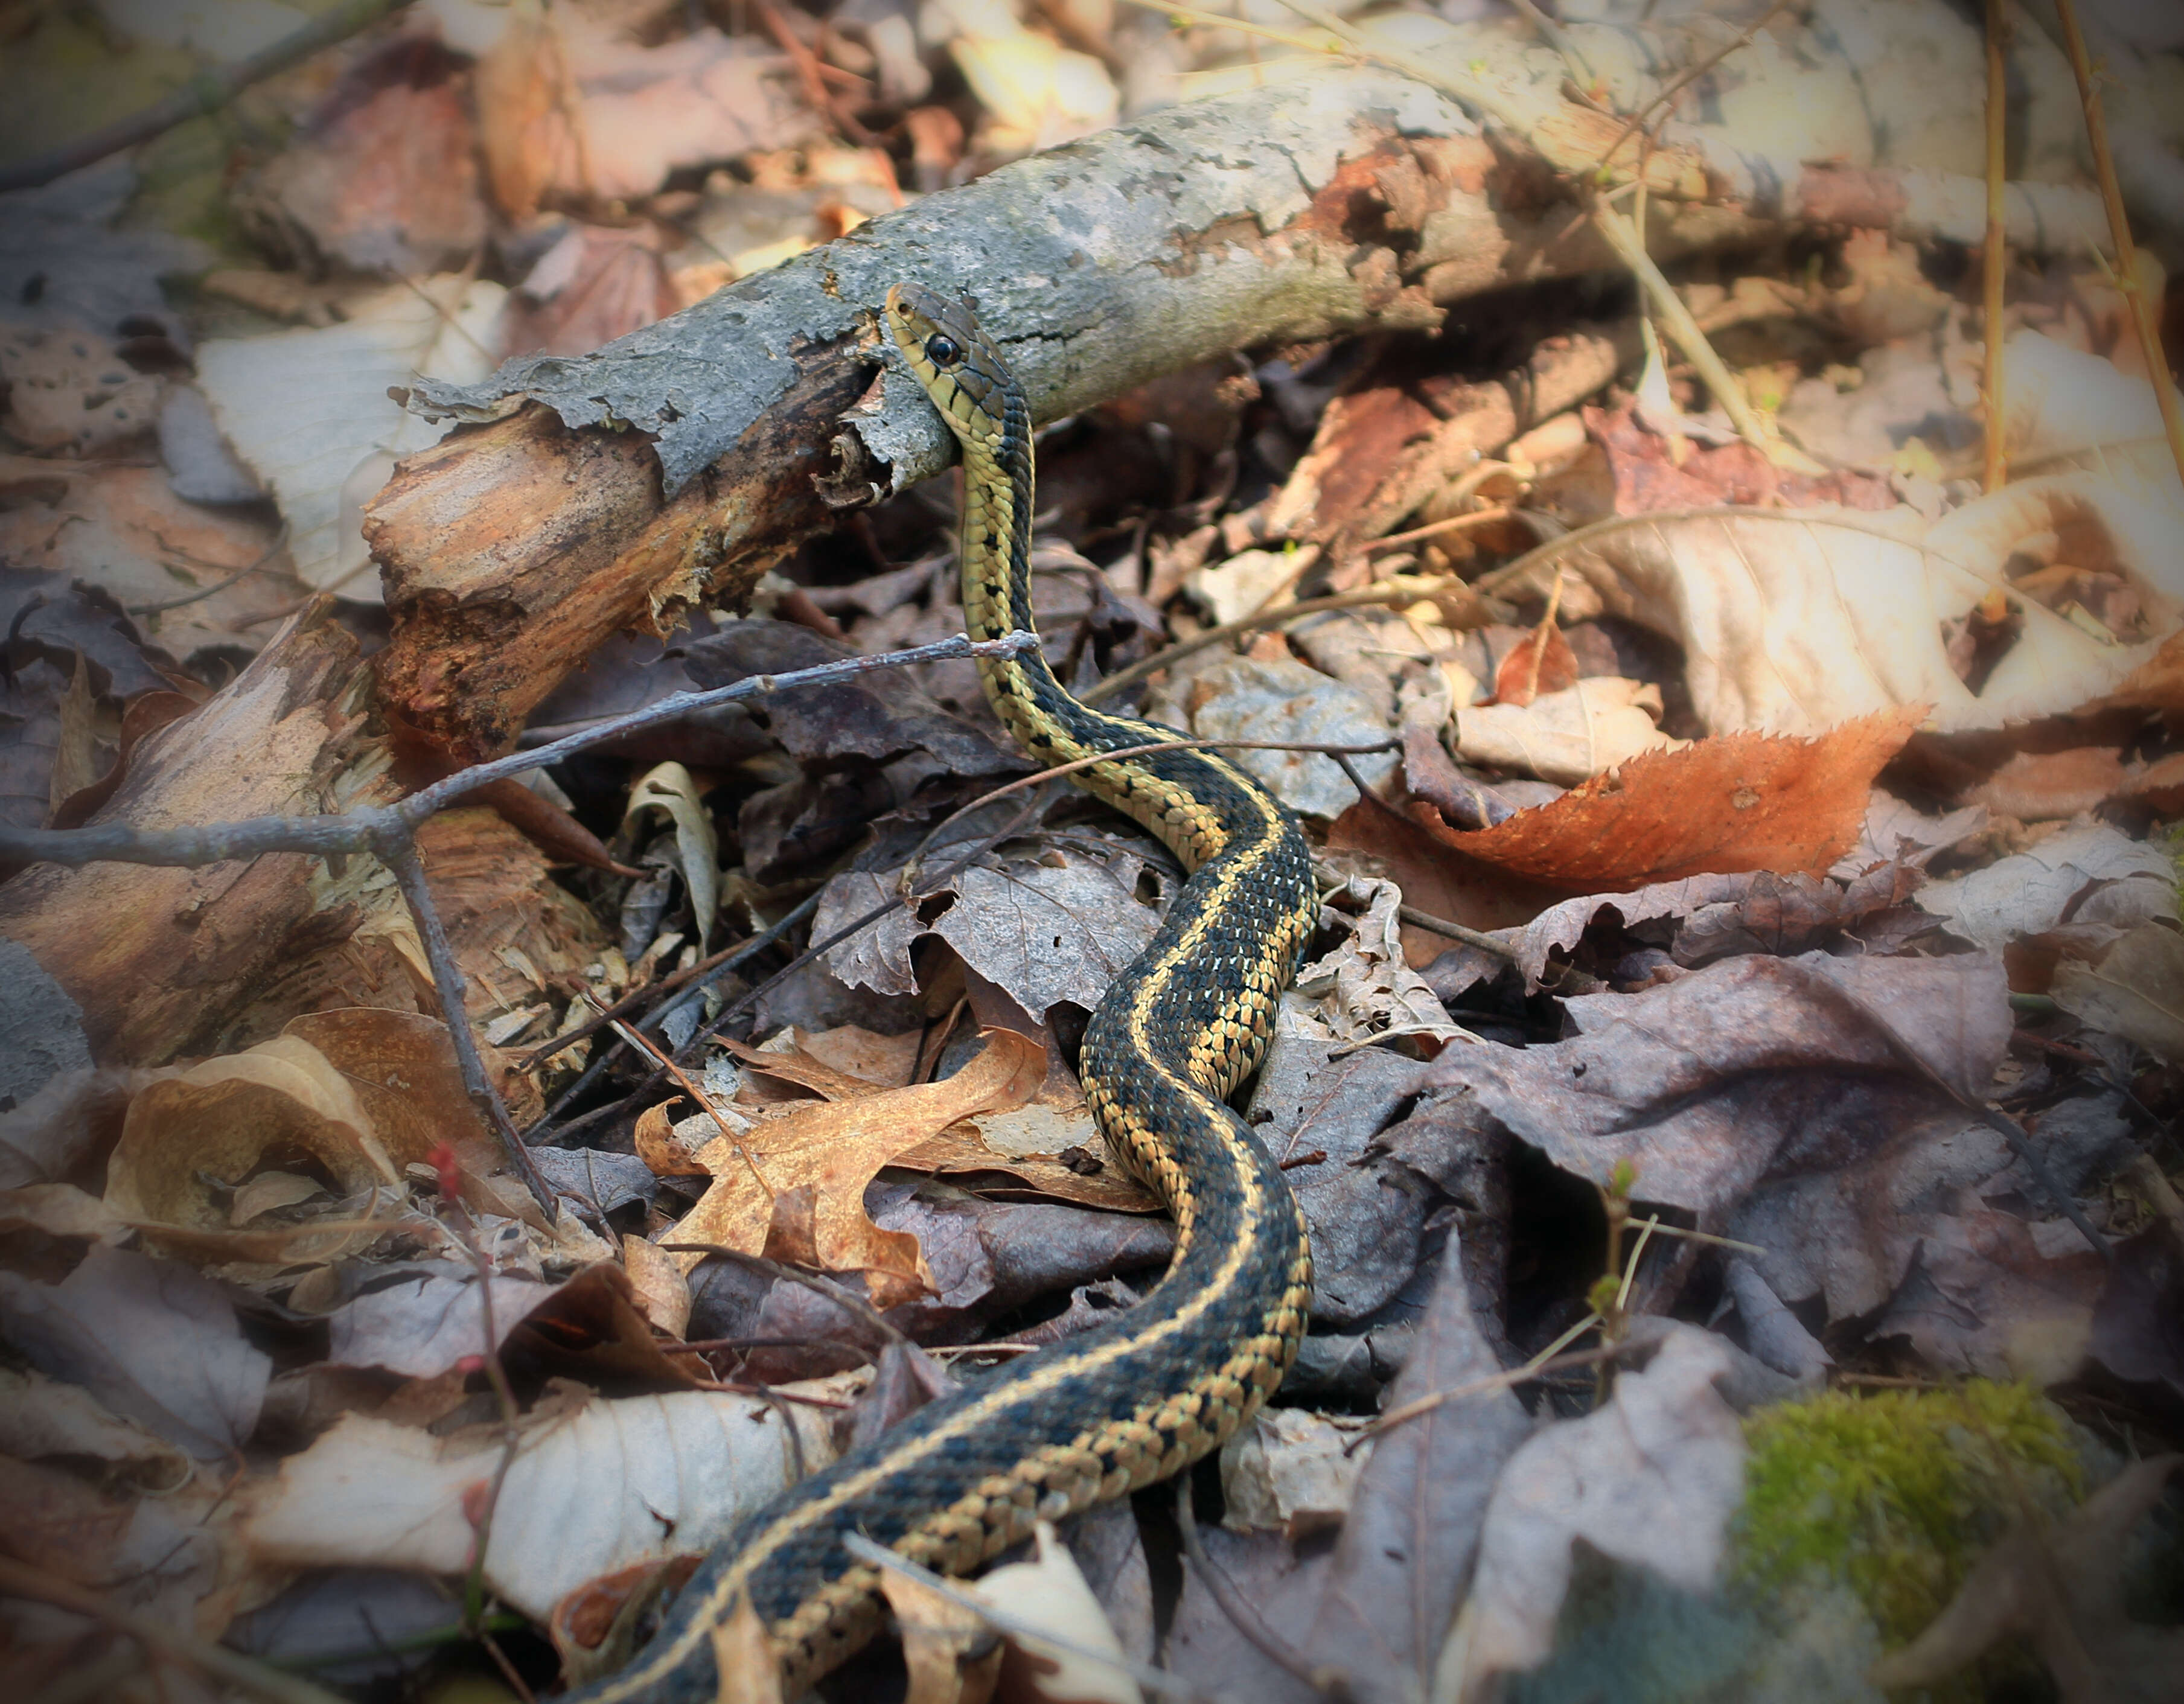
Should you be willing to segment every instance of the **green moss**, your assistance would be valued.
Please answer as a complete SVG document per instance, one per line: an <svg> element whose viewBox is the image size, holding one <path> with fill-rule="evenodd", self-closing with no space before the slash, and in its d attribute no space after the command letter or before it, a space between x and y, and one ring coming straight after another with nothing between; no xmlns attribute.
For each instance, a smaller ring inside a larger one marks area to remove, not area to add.
<svg viewBox="0 0 2184 1704"><path fill-rule="evenodd" d="M1736 1568L1742 1583L1765 1595L1818 1579L1848 1585L1871 1612L1886 1646L1900 1645L1924 1628L1947 1602L1976 1557L2029 1506L2053 1515L2072 1507L2083 1494L2083 1467L2069 1420L2030 1387L1975 1380L1944 1390L1826 1394L1808 1401L1769 1407L1747 1420L1747 1496L1736 1533Z"/></svg>

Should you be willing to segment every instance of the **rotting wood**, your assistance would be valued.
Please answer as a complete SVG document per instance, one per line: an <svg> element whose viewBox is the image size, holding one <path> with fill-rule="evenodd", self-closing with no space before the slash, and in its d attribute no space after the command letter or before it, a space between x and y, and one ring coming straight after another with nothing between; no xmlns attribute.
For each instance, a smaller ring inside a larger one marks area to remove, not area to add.
<svg viewBox="0 0 2184 1704"><path fill-rule="evenodd" d="M36 864L0 888L0 933L24 944L78 1003L94 1057L103 1064L148 1066L236 1045L235 1022L273 984L349 939L374 904L356 859L344 883L308 854L281 853L193 868ZM123 782L98 817L154 829L218 823L256 812L312 814L396 798L385 741L370 725L370 674L326 600L296 618L229 688L140 743Z"/></svg>
<svg viewBox="0 0 2184 1704"><path fill-rule="evenodd" d="M397 632L377 665L389 707L465 759L505 749L533 705L611 632L638 623L668 628L694 603L737 603L770 564L849 509L898 491L945 465L950 443L916 387L881 383L870 307L900 277L975 290L1045 422L1077 411L1169 370L1242 347L1279 345L1367 329L1431 329L1446 304L1500 286L1603 266L1609 255L1553 172L1512 143L1489 141L1442 95L1386 71L1336 70L1172 111L1028 159L904 209L583 359L526 357L468 390L420 383L411 406L471 424L404 465L370 507L364 532L383 570ZM1809 171L1775 184L1769 203L1654 201L1648 238L1658 256L1776 233L1825 190ZM1951 196L1906 179L1888 208L1898 226L1926 231L1953 215ZM2034 248L2059 215L2027 200L2023 241ZM1719 196L1731 175L1698 173ZM1975 230L1984 196L1970 184Z"/></svg>

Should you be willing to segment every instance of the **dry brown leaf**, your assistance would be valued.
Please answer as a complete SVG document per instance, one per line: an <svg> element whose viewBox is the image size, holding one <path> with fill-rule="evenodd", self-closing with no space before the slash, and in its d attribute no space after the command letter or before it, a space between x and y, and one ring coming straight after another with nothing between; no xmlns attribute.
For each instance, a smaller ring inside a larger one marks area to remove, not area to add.
<svg viewBox="0 0 2184 1704"><path fill-rule="evenodd" d="M587 1267L530 1309L510 1337L508 1353L521 1359L532 1376L566 1378L619 1394L636 1390L669 1391L689 1389L710 1378L702 1362L686 1351L670 1354L654 1323L643 1313L635 1283L624 1269L604 1261ZM670 1262L664 1251L654 1250L659 1261ZM682 1274L669 1263L673 1278L679 1284Z"/></svg>
<svg viewBox="0 0 2184 1704"><path fill-rule="evenodd" d="M230 1291L180 1263L95 1245L61 1283L49 1286L0 1270L0 1329L33 1366L51 1376L84 1386L109 1407L176 1444L202 1461L230 1456L248 1441L257 1425L272 1365L267 1356L245 1341L237 1320Z"/></svg>
<svg viewBox="0 0 2184 1704"><path fill-rule="evenodd" d="M2064 1704L2110 1704L2175 1698L2184 1663L2184 1633L2132 1620L2125 1611L2121 1573L2135 1525L2158 1503L2181 1457L2170 1453L2134 1462L2049 1532L2020 1529L1998 1542L1975 1564L1950 1603L1912 1643L1886 1656L1869 1671L1872 1684L1895 1690L1937 1687L2005 1636L2027 1636L2053 1677Z"/></svg>
<svg viewBox="0 0 2184 1704"><path fill-rule="evenodd" d="M1456 711L1456 755L1466 761L1570 786L1605 772L1648 750L1682 749L1688 743L1663 733L1658 726L1662 704L1659 688L1654 684L1611 677L1583 679L1564 688L1540 693L1519 706L1511 700Z"/></svg>
<svg viewBox="0 0 2184 1704"><path fill-rule="evenodd" d="M815 121L785 91L779 76L786 61L773 51L705 26L654 47L632 43L611 24L571 8L521 8L480 61L476 84L481 134L493 195L504 212L519 221L531 217L543 198L558 192L599 201L630 200L651 194L677 164L699 164L794 144L810 136Z"/></svg>
<svg viewBox="0 0 2184 1704"><path fill-rule="evenodd" d="M2095 966L2069 961L2059 966L2051 986L2055 1002L2092 1027L2123 1036L2173 1063L2184 1061L2184 934L2158 922L2148 922L2121 937Z"/></svg>
<svg viewBox="0 0 2184 1704"><path fill-rule="evenodd" d="M2087 542L2077 566L2109 573L2134 588L2156 634L2170 631L2184 603L2184 580L2166 543L2176 525L2170 510L2096 475L2082 474L2026 482L1972 503L1927 529L1907 511L1867 518L1819 511L1696 511L1627 517L1580 530L1532 571L1535 581L1555 569L1583 577L1600 609L1675 638L1684 646L1694 708L1714 733L1751 728L1807 734L1889 709L1923 704L1941 731L1997 727L2010 721L2070 712L2110 691L2150 654L2150 647L2096 635L2014 587L2005 569L2021 553L2042 560L2060 532ZM2022 622L1975 692L1949 661L1942 626L1999 593Z"/></svg>
<svg viewBox="0 0 2184 1704"><path fill-rule="evenodd" d="M739 1139L718 1138L701 1155L716 1181L677 1228L677 1241L718 1245L755 1256L765 1252L780 1199L802 1188L811 1190L810 1238L815 1261L826 1272L862 1273L875 1306L885 1308L931 1292L932 1277L914 1235L885 1232L864 1211L863 1192L875 1173L896 1156L967 1116L1023 1104L1037 1091L1047 1071L1045 1049L1010 1030L987 1031L985 1049L954 1076L939 1083L877 1092L852 1101L797 1107L763 1122ZM676 1257L687 1272L702 1256L685 1253Z"/></svg>
<svg viewBox="0 0 2184 1704"><path fill-rule="evenodd" d="M1322 958L1300 967L1290 999L1317 1002L1309 1019L1330 1041L1346 1050L1407 1034L1440 1042L1471 1038L1456 1024L1421 976L1409 966L1402 950L1399 918L1402 894L1392 881L1357 876L1326 899L1331 902L1327 914L1349 924L1347 935Z"/></svg>
<svg viewBox="0 0 2184 1704"><path fill-rule="evenodd" d="M747 1591L738 1593L729 1614L712 1629L711 1639L716 1679L714 1704L784 1704L777 1652Z"/></svg>
<svg viewBox="0 0 2184 1704"><path fill-rule="evenodd" d="M775 1039L781 1044L756 1048L729 1038L726 1044L729 1051L746 1064L748 1075L755 1072L807 1089L827 1102L861 1099L880 1087L869 1079L857 1076L813 1056L795 1042L793 1030Z"/></svg>
<svg viewBox="0 0 2184 1704"><path fill-rule="evenodd" d="M1157 1197L1117 1164L1102 1139L1096 1148L1088 1142L1072 1161L1057 1158L999 1153L980 1139L972 1123L960 1124L894 1156L890 1167L948 1178L993 1197L1048 1200L1116 1212L1156 1213L1164 1211ZM1015 1179L1022 1189L1011 1192L994 1186L1000 1179Z"/></svg>
<svg viewBox="0 0 2184 1704"><path fill-rule="evenodd" d="M692 1299L684 1273L666 1254L644 1238L626 1233L621 1238L624 1266L637 1305L648 1323L669 1338L682 1338L691 1314Z"/></svg>
<svg viewBox="0 0 2184 1704"><path fill-rule="evenodd" d="M1533 1429L1530 1419L1513 1390L1489 1384L1471 1399L1436 1402L1378 1437L1367 1457L1332 1557L1327 1584L1301 1642L1306 1657L1346 1673L1359 1704L1402 1704L1422 1696L1468 1580L1493 1484L1503 1463ZM1461 1233L1452 1227L1436 1280L1406 1364L1391 1392L1391 1411L1494 1378L1502 1368L1474 1314Z"/></svg>
<svg viewBox="0 0 2184 1704"><path fill-rule="evenodd" d="M1034 1558L992 1569L968 1590L1011 1617L1050 1631L1075 1648L1067 1651L1028 1634L1010 1634L1011 1655L1003 1672L1009 1683L1024 1686L1023 1696L1039 1704L1143 1704L1136 1682L1119 1665L1124 1656L1120 1640L1070 1552L1057 1539L1051 1523L1041 1520L1034 1525ZM1093 1653L1111 1654L1118 1661L1114 1666L1102 1662Z"/></svg>
<svg viewBox="0 0 2184 1704"><path fill-rule="evenodd" d="M2106 1272L2104 1261L2075 1227L2061 1218L2033 1224L2017 1216L1975 1206L1957 1214L1923 1217L1903 1283L1871 1330L1875 1337L1901 1335L1936 1371L2023 1381L2041 1388L2074 1378L2083 1364Z"/></svg>
<svg viewBox="0 0 2184 1704"><path fill-rule="evenodd" d="M1960 795L1964 804L1986 806L1999 815L2028 821L2066 819L2091 811L2106 799L2126 789L2132 777L2132 768L2126 767L2120 751L2112 745L2087 745L2059 751L2014 753L1982 781Z"/></svg>
<svg viewBox="0 0 2184 1704"><path fill-rule="evenodd" d="M433 1378L499 1346L554 1293L553 1287L525 1278L496 1274L490 1281L494 1338L488 1339L484 1300L475 1271L449 1261L439 1269L405 1271L394 1281L365 1291L328 1316L330 1363L337 1366L379 1368L415 1378Z"/></svg>
<svg viewBox="0 0 2184 1704"><path fill-rule="evenodd" d="M646 1108L637 1119L633 1132L634 1150L655 1177L700 1177L711 1175L698 1156L698 1151L677 1129L671 1110L680 1102L678 1097ZM717 1124L710 1117L699 1115L708 1139L719 1133Z"/></svg>
<svg viewBox="0 0 2184 1704"><path fill-rule="evenodd" d="M894 1035L882 1035L855 1025L845 1025L816 1033L793 1028L790 1036L805 1055L846 1074L885 1088L902 1087L909 1082L918 1061L922 1035L916 1028Z"/></svg>
<svg viewBox="0 0 2184 1704"><path fill-rule="evenodd" d="M894 1569L882 1569L879 1575L882 1591L900 1628L909 1685L905 1704L987 1704L998 1681L1004 1648L981 1613Z"/></svg>
<svg viewBox="0 0 2184 1704"><path fill-rule="evenodd" d="M1370 1451L1355 1452L1367 1422L1353 1417L1322 1415L1301 1408L1268 1408L1223 1445L1221 1458L1225 1508L1223 1524L1238 1530L1256 1527L1282 1529L1292 1542L1340 1527L1355 1497L1360 1476L1371 1457Z"/></svg>
<svg viewBox="0 0 2184 1704"><path fill-rule="evenodd" d="M782 1417L796 1426L805 1463L815 1467L833 1457L825 1410L704 1390L554 1406L527 1418L498 1503L484 1568L488 1586L526 1614L543 1620L561 1597L593 1577L644 1558L705 1548L727 1536L742 1514L769 1501L788 1484L798 1462ZM476 1537L465 1512L466 1488L492 1478L502 1454L499 1426L474 1427L447 1437L352 1413L248 1491L242 1538L258 1562L298 1567L387 1567L461 1575Z"/></svg>
<svg viewBox="0 0 2184 1704"><path fill-rule="evenodd" d="M1791 960L1758 955L1728 960L1636 994L1594 994L1570 1000L1565 1008L1576 1034L1549 1045L1448 1048L1428 1071L1426 1083L1467 1085L1488 1112L1563 1168L1605 1185L1620 1165L1635 1167L1638 1198L1701 1211L1732 1208L1762 1178L1824 1172L1890 1150L1919 1130L1961 1128L1966 1104L1984 1094L2012 1031L2002 967L1985 954L1935 958L1836 958L1810 952Z"/></svg>
<svg viewBox="0 0 2184 1704"><path fill-rule="evenodd" d="M309 1011L288 1022L281 1036L314 1046L348 1084L388 1156L398 1167L428 1161L443 1144L454 1149L465 1201L478 1211L519 1219L543 1229L543 1217L527 1189L509 1170L505 1155L464 1089L451 1036L437 1016L373 1007Z"/></svg>
<svg viewBox="0 0 2184 1704"><path fill-rule="evenodd" d="M12 475L10 500L0 515L0 555L14 565L48 571L59 587L79 577L126 604L160 604L201 589L208 595L143 619L146 637L184 663L211 647L257 650L271 630L261 624L292 606L301 589L277 551L278 533L256 505L240 512L209 509L174 496L165 471L132 461L75 464L0 456L0 475ZM242 572L262 561L264 572ZM211 590L240 572L234 583Z"/></svg>
<svg viewBox="0 0 2184 1704"><path fill-rule="evenodd" d="M106 1200L113 1211L151 1229L226 1234L189 1241L202 1258L326 1260L374 1239L376 1230L332 1224L268 1233L231 1233L234 1210L217 1198L220 1186L233 1187L299 1150L327 1171L343 1196L404 1183L404 1167L427 1162L443 1144L453 1147L465 1200L480 1211L545 1227L537 1203L504 1169L504 1158L464 1090L445 1026L421 1015L370 1008L304 1014L281 1036L242 1053L211 1059L175 1078L152 1084L133 1100L109 1167Z"/></svg>
<svg viewBox="0 0 2184 1704"><path fill-rule="evenodd" d="M1534 1668L1549 1654L1580 1539L1603 1554L1652 1570L1689 1591L1711 1590L1726 1540L1728 1522L1742 1500L1745 1448L1737 1417L1713 1387L1730 1366L1723 1343L1692 1326L1673 1328L1644 1371L1618 1378L1611 1404L1584 1419L1551 1426L1524 1444L1504 1466L1485 1517L1475 1584L1451 1638L1464 1700L1488 1696L1493 1676Z"/></svg>
<svg viewBox="0 0 2184 1704"><path fill-rule="evenodd" d="M1567 690L1577 684L1580 671L1577 657L1552 616L1553 598L1550 598L1550 613L1528 637L1511 649L1496 669L1490 704L1520 708L1530 705L1537 699Z"/></svg>
<svg viewBox="0 0 2184 1704"><path fill-rule="evenodd" d="M1396 882L1405 903L1429 914L1483 931L1520 926L1567 895L1567 888L1534 881L1479 859L1450 849L1434 831L1378 800L1364 799L1350 808L1330 827L1326 844L1329 853L1342 855L1341 867L1364 867ZM1413 967L1428 965L1450 946L1448 938L1406 922L1400 935L1406 959Z"/></svg>
<svg viewBox="0 0 2184 1704"><path fill-rule="evenodd" d="M1752 733L1717 736L1675 752L1645 755L1548 804L1475 833L1451 830L1426 806L1413 805L1412 812L1435 841L1467 856L1563 888L1603 893L1709 873L1760 869L1822 875L1855 844L1864 821L1873 779L1919 725L1923 705L1868 716L1810 739Z"/></svg>
<svg viewBox="0 0 2184 1704"><path fill-rule="evenodd" d="M415 276L465 265L488 236L488 220L480 188L467 90L457 60L427 36L407 34L355 61L306 118L292 144L240 187L235 200L261 227L270 225L277 248L302 248L309 257L351 270Z"/></svg>
<svg viewBox="0 0 2184 1704"><path fill-rule="evenodd" d="M108 1170L107 1204L123 1217L198 1229L227 1229L228 1209L214 1197L218 1184L237 1185L259 1169L268 1155L300 1150L328 1172L344 1195L402 1181L402 1168L378 1137L349 1083L315 1046L285 1036L239 1054L209 1060L174 1080L152 1084L134 1099Z"/></svg>
<svg viewBox="0 0 2184 1704"><path fill-rule="evenodd" d="M628 229L573 223L526 275L511 309L506 338L509 353L578 356L666 317L682 304L662 265L660 230L648 221Z"/></svg>

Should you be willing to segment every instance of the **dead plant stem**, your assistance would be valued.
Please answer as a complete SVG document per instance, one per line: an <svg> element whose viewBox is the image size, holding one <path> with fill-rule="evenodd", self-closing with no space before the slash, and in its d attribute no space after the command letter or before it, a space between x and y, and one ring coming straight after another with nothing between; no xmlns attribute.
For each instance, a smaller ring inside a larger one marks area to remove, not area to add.
<svg viewBox="0 0 2184 1704"><path fill-rule="evenodd" d="M151 1615L117 1606L100 1593L10 1557L0 1556L0 1591L86 1616L136 1641L148 1653L188 1668L267 1704L344 1704L336 1695Z"/></svg>
<svg viewBox="0 0 2184 1704"><path fill-rule="evenodd" d="M2098 85L2101 74L2092 66L2073 0L2054 0L2066 51L2080 91L2096 173L2115 251L2117 283L2128 306L2155 393L2165 432L2181 477L2184 477L2184 415L2138 262L2111 150Z"/></svg>
<svg viewBox="0 0 2184 1704"><path fill-rule="evenodd" d="M70 173L152 140L185 122L218 111L243 91L359 32L408 3L408 0L349 0L242 60L197 75L170 96L126 118L104 125L70 143L0 170L0 194L42 187Z"/></svg>
<svg viewBox="0 0 2184 1704"><path fill-rule="evenodd" d="M1431 593L1415 588L1383 587L1303 600L1260 611L1178 642L1101 680L1081 696L1084 703L1094 705L1190 656L1250 632L1282 625L1290 620L1325 611L1380 605L1408 604L1429 600Z"/></svg>
<svg viewBox="0 0 2184 1704"><path fill-rule="evenodd" d="M1983 489L1992 493L2007 482L2007 453L2004 411L2003 312L2008 253L2005 222L2007 151L2007 53L2010 28L2003 0L1985 0L1986 96L1986 214L1982 286L1983 365Z"/></svg>

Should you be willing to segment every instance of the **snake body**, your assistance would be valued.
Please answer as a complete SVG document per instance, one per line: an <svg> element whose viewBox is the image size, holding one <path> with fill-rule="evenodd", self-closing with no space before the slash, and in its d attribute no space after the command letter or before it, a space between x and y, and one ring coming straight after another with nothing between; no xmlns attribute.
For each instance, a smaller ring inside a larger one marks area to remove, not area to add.
<svg viewBox="0 0 2184 1704"><path fill-rule="evenodd" d="M1178 1225L1177 1250L1164 1279L1142 1302L1104 1327L1067 1339L923 1409L749 1517L701 1564L649 1645L620 1674L573 1696L587 1704L711 1704L716 1695L713 1633L746 1593L773 1646L789 1698L872 1638L883 1621L878 1569L849 1555L843 1537L858 1531L928 1568L965 1573L1028 1536L1036 1518L1057 1518L1167 1478L1216 1448L1266 1401L1289 1368L1305 1328L1312 1271L1303 1217L1284 1178L1225 1099L1258 1065L1317 910L1308 849L1294 820L1252 777L1218 755L1174 749L1091 764L1075 780L1164 840L1193 872L1147 949L1116 980L1089 1022L1078 1066L1086 1099L1112 1150L1165 1200ZM1034 489L1030 418L1023 392L967 307L908 283L890 290L883 319L897 348L960 442L963 455L962 595L968 630L980 638L1033 627L1028 572ZM1091 710L1069 695L1035 649L979 664L989 703L1032 756L1052 766L1178 738L1171 729Z"/></svg>

